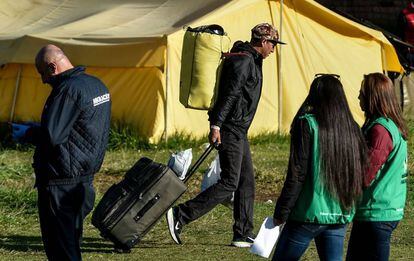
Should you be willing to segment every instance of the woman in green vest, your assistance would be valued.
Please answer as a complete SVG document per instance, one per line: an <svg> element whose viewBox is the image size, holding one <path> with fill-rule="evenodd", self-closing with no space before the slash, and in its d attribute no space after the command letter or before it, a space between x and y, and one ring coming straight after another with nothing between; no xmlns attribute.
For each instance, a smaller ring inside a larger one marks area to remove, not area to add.
<svg viewBox="0 0 414 261"><path fill-rule="evenodd" d="M389 260L390 238L393 231L397 226L399 221L403 218L406 195L407 161L407 128L402 116L401 110L397 100L391 80L386 76L380 73L372 73L364 77L359 96L361 108L365 113L366 121L362 128L368 144L370 164L364 174L364 187L363 196L357 207L348 248L347 260Z"/></svg>
<svg viewBox="0 0 414 261"><path fill-rule="evenodd" d="M348 105L339 76L330 74L317 74L311 85L309 94L294 119L291 128L291 143L290 156L287 174L283 189L277 201L274 214L274 221L276 225L285 224L272 260L299 260L314 238L320 260L335 260L342 261L343 246L347 223L351 221L354 214L354 206L357 199L362 193L362 175L366 154L366 146L361 130L354 120Z"/></svg>

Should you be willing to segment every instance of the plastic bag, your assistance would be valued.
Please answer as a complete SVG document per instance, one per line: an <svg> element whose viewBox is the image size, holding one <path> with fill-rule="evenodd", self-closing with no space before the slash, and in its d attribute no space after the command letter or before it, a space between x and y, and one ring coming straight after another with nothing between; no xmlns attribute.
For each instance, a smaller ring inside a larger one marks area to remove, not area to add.
<svg viewBox="0 0 414 261"><path fill-rule="evenodd" d="M175 153L172 154L167 164L181 180L184 180L185 176L186 175L192 160L192 150L191 148L186 150Z"/></svg>
<svg viewBox="0 0 414 261"><path fill-rule="evenodd" d="M209 167L204 174L203 177L201 184L201 191L203 191L217 182L220 178L220 173L221 171L219 159L219 155L217 155L213 161L211 163Z"/></svg>
<svg viewBox="0 0 414 261"><path fill-rule="evenodd" d="M221 177L220 174L221 170L220 166L219 155L217 155L213 161L211 163L209 167L204 174L201 184L201 191L205 190L214 184L218 182L218 181ZM234 196L234 192L227 200L222 203L224 205L230 208L234 207L233 206Z"/></svg>

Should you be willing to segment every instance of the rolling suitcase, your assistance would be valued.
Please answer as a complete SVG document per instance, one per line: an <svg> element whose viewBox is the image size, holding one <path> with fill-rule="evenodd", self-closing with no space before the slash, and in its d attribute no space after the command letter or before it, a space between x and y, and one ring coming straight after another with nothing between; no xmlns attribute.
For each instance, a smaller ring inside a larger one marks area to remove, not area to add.
<svg viewBox="0 0 414 261"><path fill-rule="evenodd" d="M190 178L212 150L214 146L210 145L191 168L183 181L179 179L175 173L167 166L163 164L155 162L148 158L141 158L125 175L123 180L109 188L95 209L92 216L92 224L100 231L101 236L112 241L115 245L116 252L127 252L142 239L144 235L148 232L186 190L185 182Z"/></svg>

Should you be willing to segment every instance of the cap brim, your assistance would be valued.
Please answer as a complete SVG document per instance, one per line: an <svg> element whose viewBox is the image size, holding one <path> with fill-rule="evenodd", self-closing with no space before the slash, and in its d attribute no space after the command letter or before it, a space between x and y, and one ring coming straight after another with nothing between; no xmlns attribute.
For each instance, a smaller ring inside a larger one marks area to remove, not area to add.
<svg viewBox="0 0 414 261"><path fill-rule="evenodd" d="M283 42L276 40L278 41L274 40L267 40L270 41L276 45L277 44L285 44L287 43Z"/></svg>

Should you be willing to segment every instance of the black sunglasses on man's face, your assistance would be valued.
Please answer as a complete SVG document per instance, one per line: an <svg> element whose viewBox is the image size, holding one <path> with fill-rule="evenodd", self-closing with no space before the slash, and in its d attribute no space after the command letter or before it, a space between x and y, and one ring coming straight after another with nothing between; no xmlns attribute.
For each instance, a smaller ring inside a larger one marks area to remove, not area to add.
<svg viewBox="0 0 414 261"><path fill-rule="evenodd" d="M271 43L273 48L275 48L277 44L277 42L272 40L266 40L266 41Z"/></svg>

